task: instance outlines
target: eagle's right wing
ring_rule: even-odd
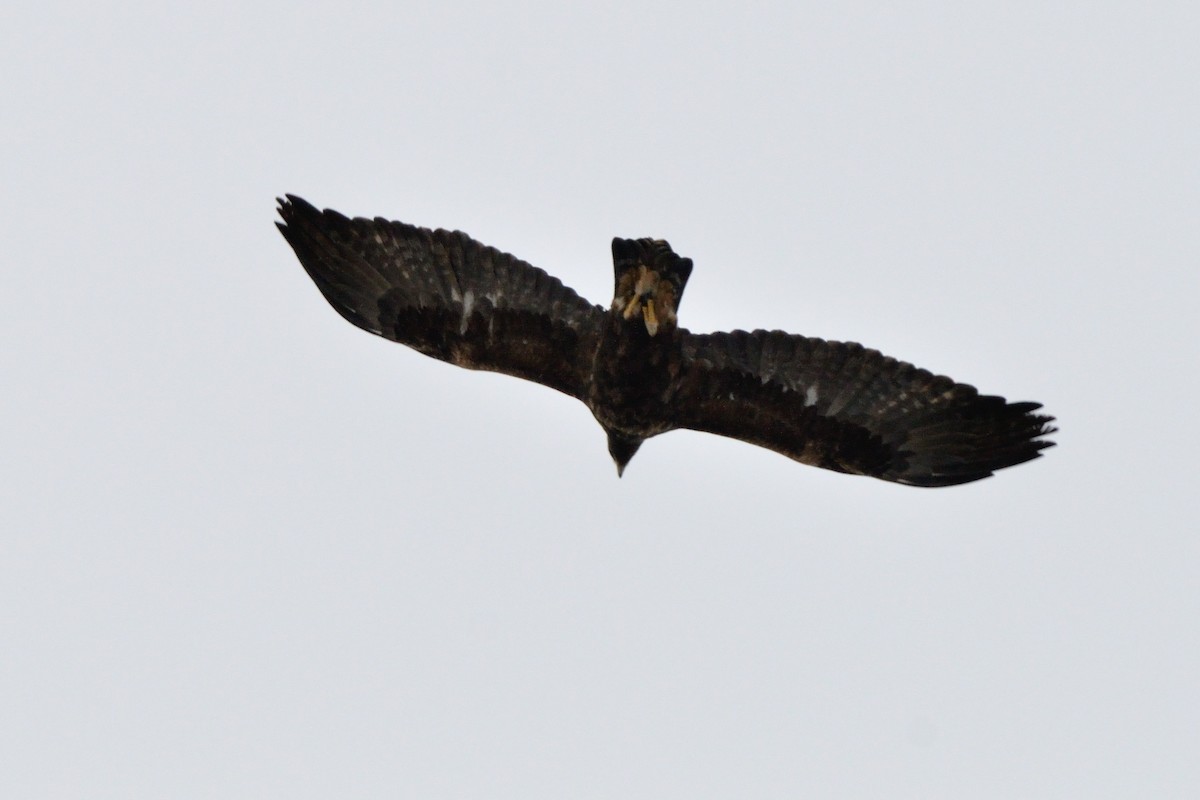
[[[534,381],[581,399],[590,370],[591,345],[598,335],[604,312],[546,273],[514,257],[478,243],[461,232],[434,231],[384,219],[349,218],[330,210],[320,211],[302,199],[291,195],[280,201],[278,227],[325,298],[343,317],[360,328],[409,346],[429,356],[467,368],[499,372]]]
[[[980,395],[976,389],[853,343],[834,342],[773,331],[685,334],[683,341],[684,366],[681,393],[675,405],[677,426],[724,435],[772,449],[805,464],[917,486],[940,486],[964,483],[987,477],[995,470],[1033,459],[1053,443],[1039,438],[1053,432],[1052,417],[1035,414],[1039,403],[1010,403],[1001,397]]]

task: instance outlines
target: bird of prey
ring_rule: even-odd
[[[676,255],[666,241],[646,238],[612,240],[615,293],[608,309],[592,304],[542,270],[458,232],[431,230],[385,219],[350,218],[289,195],[279,202],[280,230],[327,301],[350,323],[437,359],[471,369],[495,371],[543,384],[582,401],[604,429],[619,476],[645,439],[676,429],[705,431],[763,446],[807,465],[915,486],[934,487],[961,484],[988,477],[996,470],[1034,459],[1048,446],[1053,418],[1035,413],[1041,405],[979,394],[976,389],[861,346],[765,330],[695,334],[677,325],[677,310],[692,269],[692,260]]]

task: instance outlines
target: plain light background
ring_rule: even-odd
[[[16,798],[248,797],[575,798],[1186,798],[1200,792],[1200,543],[1196,482],[1200,233],[1200,11],[1185,3],[439,3],[11,3],[0,12],[0,298],[0,796]],[[273,226],[273,198],[287,191],[347,213],[460,229],[545,268],[595,302],[611,298],[610,237],[661,236],[697,263],[680,316],[692,330],[766,327],[864,343],[1014,400],[1039,399],[1063,428],[1047,457],[970,486],[927,491],[818,471],[737,442],[682,432],[648,442],[619,481],[598,428],[583,405],[530,383],[455,369],[350,327],[327,306]]]

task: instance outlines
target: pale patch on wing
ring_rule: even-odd
[[[804,407],[810,407],[815,405],[819,397],[818,392],[818,384],[815,383],[806,388],[804,399]]]
[[[474,292],[468,289],[462,297],[462,314],[459,329],[459,334],[464,336],[469,326],[469,322],[475,301]]]

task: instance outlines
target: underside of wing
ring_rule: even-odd
[[[687,334],[684,339],[685,372],[683,401],[678,404],[678,426],[728,436],[763,446],[810,465],[917,486],[946,486],[979,480],[999,469],[1032,460],[1053,443],[1040,438],[1053,432],[1052,417],[1035,414],[1039,403],[1008,403],[1004,398],[980,395],[975,389],[853,343],[831,342],[773,331],[737,332],[703,335]]]
[[[588,344],[596,338],[603,312],[544,271],[472,239],[460,232],[436,231],[381,219],[349,218],[330,210],[321,211],[291,194],[278,207],[283,222],[277,225],[326,299],[343,317],[360,328],[409,346],[429,356],[467,368],[495,371],[535,381],[580,398],[590,366]]]

